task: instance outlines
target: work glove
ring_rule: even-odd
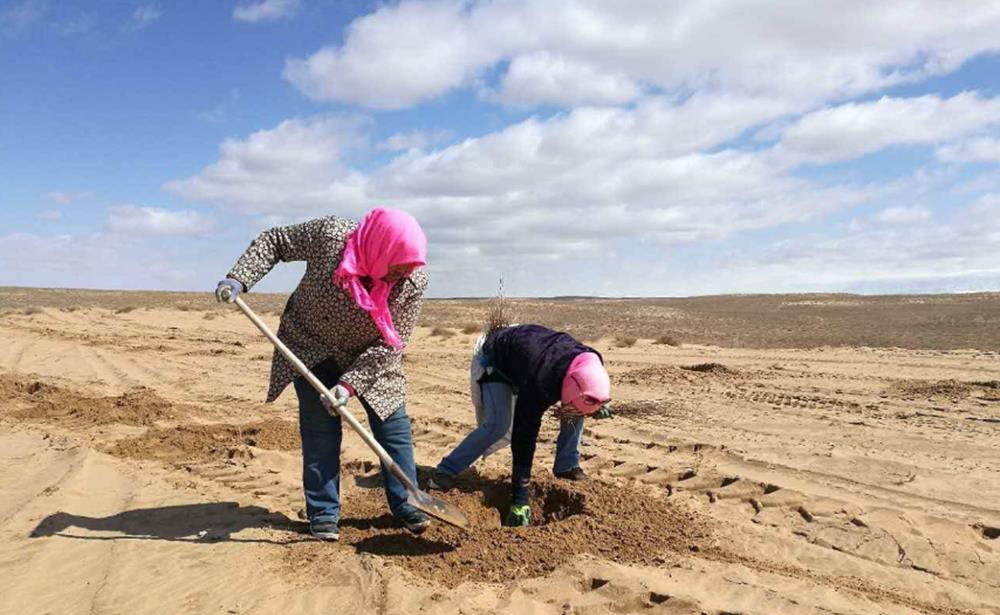
[[[529,505],[522,505],[512,504],[503,521],[503,526],[508,527],[527,527],[531,525],[531,510]]]
[[[597,419],[609,419],[613,418],[613,414],[612,409],[609,404],[604,404],[597,412],[592,415],[592,418]]]
[[[243,289],[242,283],[231,278],[226,278],[218,283],[215,293],[216,297],[219,302],[224,302],[233,303]],[[230,290],[229,299],[223,298],[222,290],[227,288]]]
[[[333,416],[338,416],[334,406],[345,406],[351,397],[351,393],[347,387],[342,384],[338,384],[329,390],[333,398],[332,400],[325,395],[321,395],[321,400],[328,413]]]

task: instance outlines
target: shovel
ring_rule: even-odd
[[[257,327],[310,384],[323,396],[331,401],[330,407],[359,434],[362,439],[377,455],[385,467],[404,485],[408,492],[407,502],[419,510],[439,520],[467,531],[471,527],[468,518],[460,509],[449,503],[420,490],[417,486],[392,459],[386,451],[346,408],[344,404],[336,404],[333,396],[320,380],[291,351],[250,308],[238,295],[234,301],[239,308]],[[221,290],[223,300],[229,301],[232,292],[228,289]]]

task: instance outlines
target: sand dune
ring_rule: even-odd
[[[437,524],[421,538],[410,537],[385,515],[375,459],[356,437],[345,436],[344,520],[341,544],[318,543],[303,533],[294,395],[289,391],[275,405],[262,405],[271,348],[242,316],[226,310],[139,309],[122,311],[98,306],[72,310],[50,307],[0,316],[0,613],[714,613],[1000,613],[1000,357],[989,351],[848,347],[755,349],[655,344],[648,338],[618,349],[610,338],[594,342],[609,359],[619,411],[617,418],[588,425],[582,451],[592,484],[576,485],[554,480],[548,472],[557,424],[545,423],[536,468],[536,527],[513,531],[498,527],[509,453],[498,453],[477,469],[453,498],[477,523],[467,536]],[[432,467],[473,425],[466,392],[466,360],[474,335],[434,336],[421,327],[406,356],[418,464]]]

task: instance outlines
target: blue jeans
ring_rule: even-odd
[[[299,401],[299,421],[303,461],[303,481],[307,514],[311,522],[327,521],[338,522],[340,517],[340,453],[342,437],[341,418],[329,415],[320,399],[320,394],[301,376],[293,382]],[[403,406],[384,420],[380,419],[363,399],[358,397],[366,411],[372,434],[404,472],[416,483],[416,470],[413,451],[410,421]],[[408,494],[405,487],[383,465],[381,471],[390,510],[394,516],[402,517],[416,510],[406,501]],[[314,367],[312,371],[329,389],[339,381],[341,372],[334,362],[328,360]]]
[[[459,474],[470,466],[484,454],[489,448],[506,434],[511,421],[513,390],[510,385],[502,382],[483,382],[479,384],[482,396],[482,401],[488,420],[474,430],[448,455],[438,465],[437,470],[453,476]]]
[[[511,419],[513,391],[510,385],[496,381],[479,383],[482,396],[483,406],[489,419],[475,429],[448,455],[437,465],[437,471],[454,476],[465,470],[481,457],[491,446],[505,435]],[[557,440],[554,472],[563,472],[579,466],[580,456],[579,448],[583,431],[584,420],[580,419],[573,422],[562,422]]]
[[[580,466],[580,445],[584,428],[584,418],[578,418],[571,421],[562,421],[556,443],[556,449],[553,473],[565,472]]]

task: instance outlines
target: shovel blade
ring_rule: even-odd
[[[439,520],[464,530],[469,530],[471,525],[466,515],[457,507],[439,498],[433,496],[423,491],[418,490],[409,492],[407,501],[416,508]]]

